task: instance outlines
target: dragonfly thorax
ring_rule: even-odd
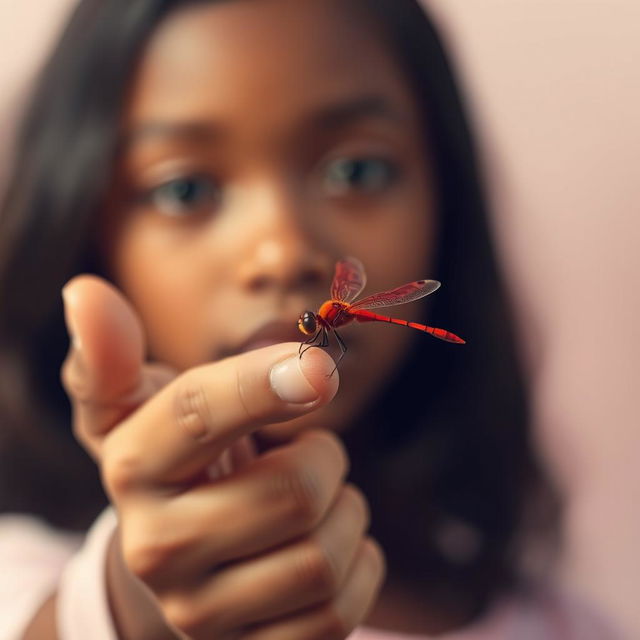
[[[298,320],[298,327],[301,332],[306,335],[314,335],[317,330],[317,320],[316,316],[313,312],[309,311],[304,311],[300,316]]]
[[[338,300],[328,300],[322,304],[318,312],[317,316],[320,322],[332,328],[338,327],[348,323],[353,319],[348,313],[347,311],[350,306],[349,304]]]

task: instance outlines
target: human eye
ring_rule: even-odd
[[[347,195],[354,192],[369,193],[375,193],[383,190],[392,184],[396,179],[398,172],[396,165],[390,160],[380,157],[341,157],[329,163],[326,167],[324,174],[324,188],[331,195],[336,196]]]
[[[145,202],[158,211],[169,216],[178,216],[205,212],[210,213],[217,208],[221,199],[221,186],[210,176],[199,174],[179,176],[166,180],[148,189],[144,195]]]

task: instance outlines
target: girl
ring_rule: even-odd
[[[5,516],[5,540],[29,537],[52,565],[29,604],[10,619],[17,638],[176,638],[308,639],[358,637],[425,636],[467,627],[464,637],[524,637],[532,609],[543,638],[579,636],[575,623],[559,599],[545,610],[517,568],[520,535],[527,506],[547,496],[528,444],[526,401],[505,299],[487,231],[487,217],[470,135],[454,80],[437,36],[415,0],[82,0],[40,80],[24,128],[0,230],[2,510],[36,515],[60,533],[25,517]],[[337,258],[356,255],[366,266],[371,293],[429,276],[445,283],[433,298],[401,308],[406,317],[444,327],[469,339],[459,348],[398,327],[365,325],[343,333],[350,349],[335,376],[331,357],[317,348],[298,358],[297,316],[325,300]],[[61,571],[58,567],[80,545],[74,532],[89,529],[85,545]],[[14,555],[12,576],[25,567]]]

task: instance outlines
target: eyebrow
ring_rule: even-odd
[[[334,130],[347,127],[357,121],[370,118],[383,119],[398,124],[402,124],[406,118],[383,97],[376,95],[366,95],[355,99],[322,107],[305,119],[302,126],[303,130]],[[171,122],[167,121],[150,121],[142,124],[125,134],[123,141],[126,147],[150,138],[178,138],[199,143],[212,143],[223,137],[224,129],[213,122],[201,120]]]
[[[404,122],[405,118],[384,97],[376,95],[369,95],[352,100],[328,106],[320,109],[308,119],[307,126],[318,129],[335,129],[347,126],[360,119],[375,118],[389,120],[398,123]]]
[[[123,140],[124,145],[127,146],[150,139],[159,138],[179,138],[196,142],[212,142],[219,138],[221,133],[216,125],[205,121],[193,120],[195,121],[178,121],[174,122],[166,121],[151,121],[144,123],[125,133]]]

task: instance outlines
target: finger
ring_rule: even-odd
[[[246,562],[233,565],[217,573],[192,590],[185,591],[178,597],[171,595],[165,600],[166,610],[178,617],[177,610],[182,614],[189,609],[191,631],[203,636],[216,637],[227,632],[275,619],[333,599],[339,594],[353,565],[362,543],[365,529],[368,525],[368,511],[364,497],[353,487],[345,487],[329,514],[314,532],[300,541]],[[196,630],[196,621],[201,621]]]
[[[67,374],[73,396],[84,403],[91,402],[101,406],[113,404],[138,385],[144,356],[144,340],[142,326],[135,312],[120,292],[107,282],[95,276],[84,275],[73,278],[62,290],[65,306],[65,318],[72,345]]]
[[[338,379],[336,375],[328,377],[335,365],[330,356],[316,348],[301,359],[298,354],[299,343],[283,343],[250,352],[218,362],[192,369],[178,377],[124,422],[122,428],[111,433],[103,445],[109,452],[109,468],[104,470],[106,483],[113,496],[123,491],[141,490],[145,493],[154,488],[166,495],[167,489],[177,490],[201,477],[207,466],[235,441],[264,425],[297,417],[314,410],[330,401],[337,391]]]
[[[64,287],[65,317],[72,344],[62,370],[62,382],[72,402],[74,429],[78,438],[94,455],[98,455],[101,442],[105,433],[177,375],[171,368],[159,364],[143,365],[144,342],[141,324],[135,312],[121,294],[109,283],[95,276],[82,275],[74,278]]]
[[[382,550],[372,538],[366,538],[359,548],[354,565],[340,594],[332,600],[317,607],[267,623],[246,628],[241,636],[243,640],[301,640],[321,638],[325,640],[344,640],[360,624],[365,620],[377,597],[385,575],[385,562]]]
[[[242,470],[256,458],[258,454],[253,438],[247,437],[238,441],[232,449],[232,457],[230,466],[232,470]]]
[[[165,577],[182,576],[187,582],[209,574],[216,567],[257,555],[312,532],[326,516],[342,487],[348,468],[348,460],[343,446],[333,433],[325,431],[307,431],[290,444],[267,452],[248,468],[213,484],[199,486],[168,500],[145,501],[146,510],[139,510],[137,500],[123,504],[123,551],[133,572],[153,587],[161,588]]]

